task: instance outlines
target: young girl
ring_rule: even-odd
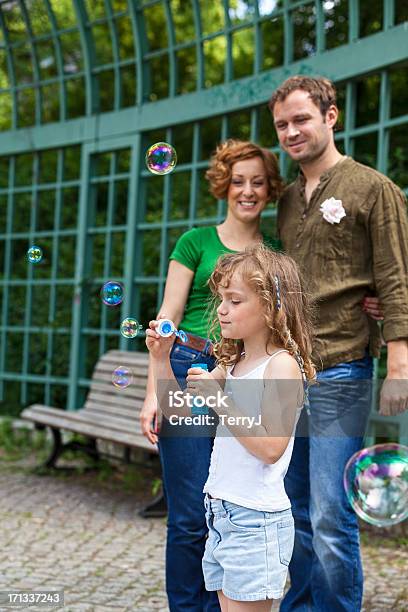
[[[195,367],[188,369],[187,392],[204,397],[218,415],[219,423],[212,453],[209,475],[204,487],[207,524],[209,531],[203,561],[206,590],[217,591],[222,611],[234,612],[249,610],[263,612],[271,609],[272,601],[282,597],[294,540],[294,524],[283,481],[292,453],[294,429],[304,400],[304,383],[314,378],[315,372],[311,359],[311,330],[309,310],[296,265],[289,257],[273,252],[260,244],[243,251],[222,256],[210,278],[209,285],[217,305],[217,319],[222,337],[213,347],[218,366],[210,373]],[[146,338],[157,380],[174,380],[168,357],[172,341],[161,338],[154,330],[158,322],[152,321]],[[187,408],[169,410],[165,407],[165,416],[187,414]],[[162,408],[165,402],[163,392],[157,392]],[[223,389],[222,401],[214,405],[214,398],[218,396]]]

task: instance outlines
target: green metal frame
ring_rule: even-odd
[[[383,0],[381,22],[369,24],[373,33],[362,35],[362,2],[348,0],[345,43],[331,46],[328,22],[339,8],[344,9],[346,0],[275,0],[246,3],[239,0],[217,0],[210,4],[220,17],[209,20],[207,1],[189,0],[194,37],[181,41],[177,0],[98,0],[72,0],[72,21],[63,28],[56,0],[42,0],[44,18],[50,23],[47,33],[36,34],[28,5],[22,0],[13,5],[25,30],[24,38],[16,36],[9,24],[11,3],[0,0],[0,52],[4,53],[9,85],[0,94],[12,96],[11,129],[0,133],[0,160],[8,163],[7,186],[0,186],[0,202],[8,204],[5,225],[0,230],[0,245],[4,251],[0,291],[2,295],[0,335],[0,394],[5,384],[18,383],[22,405],[40,397],[46,403],[64,403],[62,389],[68,391],[68,409],[77,409],[89,383],[90,367],[100,353],[114,346],[130,350],[136,346],[117,333],[117,320],[132,314],[146,325],[147,305],[152,311],[160,305],[164,289],[169,251],[177,235],[189,227],[221,221],[226,206],[206,199],[207,212],[203,207],[203,177],[208,157],[206,134],[215,121],[220,120],[212,145],[228,136],[245,136],[273,145],[272,123],[265,113],[265,105],[272,91],[290,74],[322,74],[336,82],[345,100],[344,126],[335,136],[346,152],[360,158],[367,148],[380,172],[388,173],[393,152],[392,135],[408,127],[408,113],[391,114],[393,95],[390,79],[394,71],[408,64],[407,20],[394,0]],[[182,144],[178,165],[171,175],[155,178],[144,166],[144,150],[154,141],[163,139],[175,143],[190,129],[191,142]],[[20,242],[49,244],[49,267],[32,267],[15,278],[13,253]],[[379,78],[378,115],[367,125],[358,125],[359,85]],[[225,65],[221,84],[208,87],[206,45],[225,39]],[[125,299],[114,315],[97,301],[97,289],[111,276],[125,284]],[[270,41],[263,33],[271,23],[284,27],[282,64],[268,70],[262,70]],[[237,80],[236,37],[251,31],[253,38],[251,75]],[[195,60],[195,90],[179,96],[181,53],[191,53]],[[61,224],[68,189],[79,189],[77,225],[66,229]],[[44,87],[58,87],[58,123],[44,123]],[[20,127],[21,91],[34,90],[35,109],[33,126]],[[31,197],[31,218],[25,230],[14,231],[15,213],[19,197]],[[44,370],[33,374],[30,368],[34,357],[31,339],[34,334],[46,338]],[[40,44],[52,44],[56,75],[42,78],[42,61],[37,53]],[[53,227],[39,230],[43,194],[55,197]],[[154,90],[154,66],[167,62],[167,95],[159,100]],[[35,324],[35,295],[39,286],[48,294],[47,323]],[[72,118],[67,89],[80,93],[81,83],[85,86],[85,113]],[[32,80],[19,80],[15,58],[29,45]],[[60,341],[69,339],[69,362],[63,374],[54,374],[54,362]],[[158,14],[165,22],[162,47],[151,49],[151,16]],[[9,339],[22,334],[21,367],[9,370]],[[72,274],[61,275],[59,259],[69,241],[76,242]],[[56,155],[56,176],[47,184],[38,179],[42,170],[43,156],[52,152]],[[24,317],[19,325],[10,321],[14,291],[25,291]],[[20,156],[31,154],[32,174],[30,184],[18,185]],[[75,146],[81,153],[76,177],[65,178],[66,159]],[[112,52],[111,61],[98,59],[98,31],[106,32]],[[66,291],[72,301],[66,326],[59,321],[60,293]],[[130,69],[135,82],[132,105],[125,107],[124,73]],[[121,57],[123,23],[132,35],[133,56]],[[66,37],[79,36],[76,68],[68,58]],[[305,24],[307,15],[314,15],[310,36],[299,46],[299,20]],[[150,190],[159,195],[162,206],[153,215],[149,213]],[[401,418],[391,420],[399,430],[399,437],[408,439],[408,431]],[[99,222],[101,194],[106,194],[106,223]],[[281,172],[286,176],[291,169],[286,156],[280,155]],[[108,93],[99,85],[107,75],[112,75],[112,86]],[[110,162],[102,175],[97,168],[108,155]],[[119,224],[114,220],[120,206],[127,208]],[[126,171],[119,168],[122,154],[130,160]],[[274,210],[266,212],[266,224],[274,225]],[[183,211],[173,197],[180,197],[180,184],[185,205]],[[100,112],[108,94],[110,112]],[[149,256],[158,265],[147,274]],[[128,189],[125,203],[118,186]],[[37,396],[30,391],[32,385],[40,385]],[[376,138],[374,154],[367,144]],[[119,256],[122,269],[116,268]],[[407,191],[408,183],[399,185]]]

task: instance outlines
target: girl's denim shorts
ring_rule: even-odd
[[[206,518],[209,531],[202,563],[206,589],[211,592],[220,590],[230,599],[240,601],[252,601],[282,598],[294,543],[294,521],[290,509],[274,512],[266,512],[250,509],[224,500],[210,498],[207,494],[205,498]]]

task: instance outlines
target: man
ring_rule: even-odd
[[[314,359],[318,369],[318,384],[310,388],[310,418],[302,414],[303,437],[297,436],[292,460],[285,483],[293,507],[296,529],[295,546],[290,566],[291,586],[281,605],[281,611],[356,612],[361,609],[363,583],[357,518],[347,500],[342,483],[344,468],[349,457],[361,447],[370,403],[369,381],[372,375],[372,355],[378,356],[381,342],[378,331],[360,307],[365,294],[375,291],[379,297],[384,315],[383,336],[387,346],[387,375],[381,391],[380,408],[383,415],[399,414],[408,408],[408,227],[404,194],[388,178],[340,153],[334,143],[334,130],[338,116],[335,87],[327,79],[296,76],[285,81],[273,94],[269,104],[281,148],[300,165],[300,174],[285,192],[279,204],[278,229],[285,251],[295,259],[303,272],[307,288],[316,299],[316,331]]]

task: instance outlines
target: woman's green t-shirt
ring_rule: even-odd
[[[215,267],[218,259],[223,254],[236,252],[224,246],[219,237],[215,226],[194,228],[181,235],[170,256],[170,260],[176,260],[194,272],[194,277],[186,305],[183,318],[179,326],[182,330],[204,337],[208,337],[210,323],[209,318],[210,314],[208,306],[211,295],[207,282]],[[265,245],[274,250],[281,250],[282,246],[279,240],[271,238],[263,234],[263,240]]]

